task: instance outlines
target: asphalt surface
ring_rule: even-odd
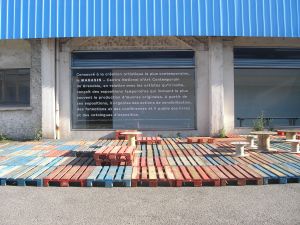
[[[234,187],[170,188],[80,188],[73,187],[67,188],[51,187],[47,188],[25,187],[16,187],[12,186],[0,187],[0,224],[6,225],[25,224],[33,225],[38,224],[90,224],[119,224],[173,224],[246,224],[300,224],[300,184]]]

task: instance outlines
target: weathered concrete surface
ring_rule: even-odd
[[[55,117],[55,81],[56,83],[55,76],[56,71],[55,60],[55,39],[43,39],[41,42],[41,66],[42,88],[42,130],[43,138],[55,139],[56,122]]]
[[[4,134],[11,138],[20,139],[24,139],[33,138],[37,132],[41,129],[41,91],[41,48],[40,41],[36,40],[37,41],[0,41],[0,69],[25,68],[30,68],[30,107],[24,108],[16,108],[12,109],[0,107],[0,133]]]
[[[0,196],[2,203],[0,207],[0,224],[10,225],[21,224],[47,224],[51,225],[78,224],[101,225],[114,224],[118,225],[125,224],[168,224],[172,225],[193,224],[226,224],[230,225],[237,224],[268,224],[272,225],[281,224],[287,225],[294,224],[300,224],[300,184],[288,184],[286,185],[248,186],[240,187],[221,187],[185,188],[114,188],[110,189],[104,188],[46,188],[24,187],[1,187]]]
[[[224,84],[224,57],[223,55],[224,49],[222,40],[214,39],[211,38],[209,42],[209,116],[210,114],[209,121],[209,126],[210,136],[215,136],[219,134],[220,130],[225,128],[224,125]]]

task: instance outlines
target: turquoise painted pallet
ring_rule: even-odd
[[[268,184],[275,183],[284,184],[294,182],[299,183],[300,181],[300,170],[291,167],[291,168],[285,164],[269,164],[265,165],[261,164],[251,164],[253,165],[249,165],[249,167],[256,170],[259,174],[263,176],[264,184]]]
[[[39,161],[39,164],[32,165],[14,166],[7,166],[3,168],[0,168],[0,183],[2,186],[5,185],[12,185],[23,186],[27,185],[36,186],[42,186],[42,177],[38,177],[46,171],[48,171],[49,172],[57,167],[63,159],[59,157],[56,158],[43,158],[45,159]],[[46,176],[46,174],[43,175]]]
[[[110,187],[119,186],[131,187],[131,182],[132,166],[97,166],[87,179],[87,187],[98,186]]]

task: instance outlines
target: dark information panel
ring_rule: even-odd
[[[195,129],[195,88],[194,69],[89,69],[72,69],[72,129],[139,129],[150,130]]]

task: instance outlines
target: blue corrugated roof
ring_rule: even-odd
[[[39,38],[62,37],[123,36],[239,36],[262,37],[300,37],[300,0],[0,0],[0,39]]]

